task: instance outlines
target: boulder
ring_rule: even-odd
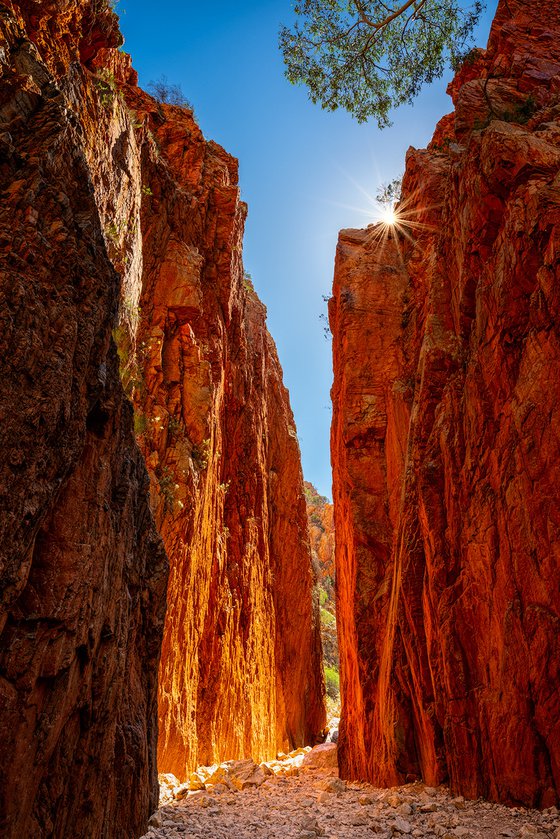
[[[337,754],[337,745],[334,743],[325,743],[313,747],[305,756],[303,760],[303,768],[308,769],[338,769]]]

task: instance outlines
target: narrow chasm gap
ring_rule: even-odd
[[[336,583],[335,554],[334,508],[326,496],[321,496],[312,483],[305,481],[304,486],[308,520],[308,526],[317,599],[319,604],[321,637],[323,653],[323,668],[326,692],[327,726],[327,741],[336,743],[341,710],[340,687],[340,667],[337,632],[335,587]]]
[[[204,75],[203,126],[179,86],[162,77],[143,91],[119,29],[118,0],[13,0],[0,4],[0,371],[0,820],[0,839],[203,839],[502,839],[560,839],[560,282],[560,0],[490,0],[486,14],[496,13],[487,48],[462,52],[485,3],[420,0],[262,4],[256,13],[232,4],[133,4],[129,18],[150,15],[147,67],[170,61]],[[390,106],[412,100],[424,82],[436,82],[447,52],[459,61],[449,87],[455,111],[441,118],[426,149],[418,148],[434,112],[430,106],[407,114],[385,145],[365,124],[364,145],[294,111],[267,72],[266,49],[273,4],[309,19],[279,34],[289,81],[307,84],[313,101],[387,128]],[[324,335],[332,341],[332,362],[316,349],[314,297],[324,281],[323,245],[342,221]],[[320,488],[329,431],[316,412],[332,381],[331,457],[334,505],[302,476],[302,457]],[[247,251],[265,269],[261,287],[244,268],[245,187],[264,224],[253,228]],[[373,194],[372,152],[388,173],[407,145],[405,171]],[[240,182],[238,161],[201,131],[208,119],[245,151]],[[339,191],[344,169],[369,206],[353,208]],[[287,358],[285,376],[268,326],[266,300]],[[303,410],[300,447],[287,384]],[[373,222],[359,229],[347,226],[349,209]],[[308,457],[311,431],[319,456]]]

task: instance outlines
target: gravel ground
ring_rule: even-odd
[[[259,787],[237,792],[219,785],[213,789],[190,792],[180,800],[173,800],[163,806],[152,816],[150,829],[143,839],[304,839],[323,836],[329,839],[361,839],[402,837],[424,837],[431,839],[526,839],[560,839],[560,816],[556,807],[543,812],[518,808],[513,809],[483,801],[470,801],[452,797],[446,788],[433,789],[417,783],[387,790],[376,789],[368,785],[343,782],[327,771],[299,770],[299,774],[291,776],[271,776]]]

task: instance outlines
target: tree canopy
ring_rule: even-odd
[[[392,208],[400,200],[402,187],[402,175],[388,183],[381,184],[376,195],[376,201],[382,208]]]
[[[412,101],[423,85],[441,76],[448,62],[456,65],[472,45],[472,33],[483,8],[483,0],[476,0],[467,6],[468,0],[302,0],[295,4],[296,21],[293,28],[283,27],[280,33],[280,45],[286,66],[286,76],[293,83],[304,83],[308,87],[311,100],[331,112],[342,106],[362,123],[374,116],[380,128],[390,125],[389,114],[392,108]]]

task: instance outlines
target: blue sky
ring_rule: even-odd
[[[426,146],[440,117],[451,110],[451,101],[444,92],[451,73],[422,93],[413,106],[395,112],[393,126],[380,132],[374,122],[360,126],[345,112],[326,113],[309,101],[305,88],[291,86],[283,76],[283,64],[277,45],[278,28],[292,20],[291,0],[184,2],[169,0],[161,5],[145,0],[120,0],[121,27],[143,87],[164,74],[170,83],[180,84],[206,137],[219,143],[239,159],[242,197],[249,205],[244,254],[245,267],[252,275],[256,290],[268,309],[268,326],[276,342],[297,425],[305,479],[312,481],[323,494],[331,497],[331,476],[329,451],[331,363],[331,344],[325,339],[321,315],[327,311],[321,296],[330,293],[338,229],[365,226],[374,220],[374,207],[367,196],[375,196],[378,186],[403,173],[406,148]],[[498,0],[488,0],[476,41],[484,47]]]

